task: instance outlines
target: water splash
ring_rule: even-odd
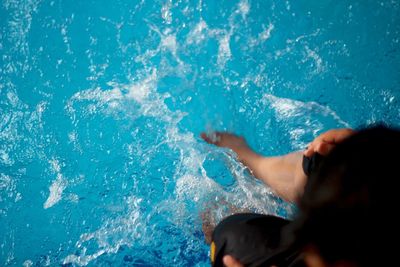
[[[94,232],[82,234],[79,241],[76,243],[76,247],[79,251],[78,255],[75,254],[64,257],[63,264],[75,264],[81,266],[85,266],[100,256],[107,253],[113,254],[117,253],[122,246],[134,247],[146,244],[150,240],[147,240],[149,228],[145,226],[141,220],[144,216],[140,211],[140,204],[142,200],[132,196],[127,198],[124,203],[128,206],[128,210],[126,214],[113,220],[106,221],[102,227]],[[95,242],[95,251],[90,252],[91,242]]]
[[[262,101],[263,105],[267,106],[272,108],[279,123],[290,129],[289,133],[292,141],[292,147],[297,150],[301,150],[306,147],[307,143],[299,140],[306,140],[305,136],[311,132],[312,136],[316,136],[324,129],[330,128],[329,125],[337,125],[340,127],[352,128],[350,124],[344,121],[330,108],[319,104],[315,102],[305,102],[284,98],[280,98],[270,94],[264,94]]]
[[[116,1],[111,8],[104,3],[81,2],[66,6],[64,2],[22,1],[3,1],[1,11],[7,18],[1,21],[0,48],[2,54],[0,70],[0,197],[1,227],[6,226],[0,253],[1,264],[12,265],[30,264],[115,265],[205,266],[209,264],[201,228],[201,213],[208,210],[215,223],[235,211],[247,210],[290,217],[291,207],[285,205],[267,188],[253,179],[231,152],[209,146],[199,141],[196,133],[209,123],[212,129],[235,131],[242,129],[264,147],[275,146],[280,136],[274,130],[284,132],[283,149],[301,149],[310,138],[331,127],[345,126],[398,116],[397,78],[387,79],[378,85],[353,76],[354,62],[363,62],[361,55],[369,55],[368,62],[397,62],[397,26],[388,26],[388,32],[392,46],[383,57],[360,52],[372,50],[369,44],[384,37],[373,28],[366,33],[357,30],[361,40],[367,40],[368,46],[353,45],[346,36],[337,37],[328,34],[339,27],[321,18],[302,15],[303,9],[288,1],[176,1]],[[367,106],[358,122],[353,118],[343,119],[348,106]],[[370,69],[395,74],[396,66],[371,64]],[[357,21],[354,4],[350,23]],[[344,12],[337,12],[346,23],[347,5]],[[48,229],[67,234],[52,236]],[[341,106],[342,102],[351,101],[353,105]],[[41,240],[33,250],[31,243]],[[355,102],[352,94],[361,96]],[[322,87],[331,88],[321,93]]]
[[[61,200],[62,194],[64,190],[66,187],[65,181],[61,175],[58,175],[56,180],[54,180],[49,189],[50,192],[49,196],[43,205],[43,209],[47,209],[53,206],[58,202]]]
[[[2,3],[4,7],[11,15],[11,19],[7,21],[8,23],[8,28],[7,35],[3,37],[12,45],[8,46],[10,50],[6,52],[3,58],[7,60],[8,64],[7,63],[4,69],[4,74],[18,73],[23,76],[29,71],[30,67],[29,60],[30,52],[28,40],[28,35],[30,31],[32,23],[32,17],[37,11],[42,0],[23,1],[11,0],[7,0]]]
[[[186,229],[188,222],[187,217],[193,217],[191,210],[200,210],[205,208],[210,201],[218,203],[221,199],[241,209],[273,214],[277,214],[282,207],[280,202],[270,201],[272,194],[270,190],[248,178],[244,167],[234,159],[234,155],[223,153],[220,157],[229,160],[230,171],[237,177],[237,188],[231,192],[208,177],[203,165],[210,152],[209,148],[204,151],[205,145],[199,147],[198,142],[191,132],[182,131],[179,126],[179,122],[187,115],[178,110],[172,112],[164,102],[170,95],[157,93],[157,82],[159,77],[154,69],[143,75],[141,80],[130,85],[112,84],[113,88],[109,90],[93,89],[77,93],[67,102],[66,109],[70,114],[71,119],[75,121],[74,106],[81,102],[94,102],[95,110],[89,114],[101,112],[110,116],[118,116],[118,110],[125,107],[125,102],[129,103],[133,102],[138,105],[132,113],[134,120],[142,117],[153,118],[161,125],[165,124],[164,132],[151,149],[155,150],[162,145],[167,145],[171,151],[178,151],[177,164],[168,167],[173,169],[172,184],[174,188],[173,194],[165,200],[160,202],[154,202],[151,214],[157,216],[171,212],[167,207],[181,207],[178,212],[174,209],[174,218],[168,219],[179,228]],[[121,246],[131,246],[140,242],[157,242],[157,231],[150,234],[151,241],[142,236],[139,242],[137,235],[152,227],[149,221],[153,216],[146,217],[139,215],[142,208],[142,200],[138,200],[133,194],[129,199],[137,199],[133,205],[128,204],[130,210],[128,217],[122,215],[113,220],[106,220],[103,226],[94,232],[83,234],[77,244],[78,255],[72,254],[64,258],[63,262],[85,265],[106,253],[117,253]],[[221,205],[214,210],[216,222],[233,212]],[[97,249],[92,253],[87,252],[85,244],[90,242],[95,242]],[[145,164],[154,165],[149,157],[144,162],[151,161]],[[189,236],[192,229],[181,234]],[[220,153],[218,149],[212,148],[213,153]],[[121,230],[125,235],[118,234]],[[194,215],[194,220],[200,215]],[[103,240],[113,240],[107,243]],[[189,208],[193,205],[197,208]],[[152,154],[147,151],[147,155]]]

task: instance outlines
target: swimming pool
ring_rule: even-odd
[[[244,135],[252,147],[266,155],[276,155],[303,148],[316,134],[333,127],[357,127],[381,121],[400,127],[400,31],[399,2],[390,0],[374,1],[281,1],[271,0],[125,1],[79,1],[3,0],[0,11],[0,266],[25,266],[209,266],[208,249],[201,230],[201,214],[209,210],[217,220],[232,212],[230,205],[243,209],[289,217],[293,214],[293,207],[283,202],[249,176],[229,151],[209,146],[199,139],[202,130],[226,130]]]

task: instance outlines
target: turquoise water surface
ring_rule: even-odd
[[[73,0],[2,0],[0,11],[0,266],[209,266],[208,251],[202,231],[202,214],[206,213],[217,222],[237,209],[291,217],[295,208],[276,197],[269,189],[252,179],[230,151],[206,145],[199,137],[201,131],[226,130],[245,136],[251,146],[265,155],[276,155],[303,149],[317,134],[334,127],[359,127],[379,122],[400,127],[400,3],[396,0],[373,1],[369,0],[339,1],[335,0],[295,1],[263,0],[154,0],[77,1]]]

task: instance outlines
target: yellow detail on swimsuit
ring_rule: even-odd
[[[216,262],[215,261],[215,255],[216,247],[214,242],[211,243],[210,252],[210,258],[212,263]]]

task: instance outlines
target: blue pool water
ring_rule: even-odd
[[[227,130],[245,136],[252,147],[265,155],[275,155],[301,149],[319,133],[333,127],[359,127],[380,121],[400,127],[400,4],[397,0],[313,1],[243,0],[155,0],[76,1],[50,0],[2,0],[0,11],[0,266],[209,266],[208,251],[201,229],[201,214],[209,210],[216,222],[233,211],[232,205],[239,209],[291,217],[295,208],[275,197],[271,191],[252,179],[229,151],[209,146],[198,138],[202,130]]]

